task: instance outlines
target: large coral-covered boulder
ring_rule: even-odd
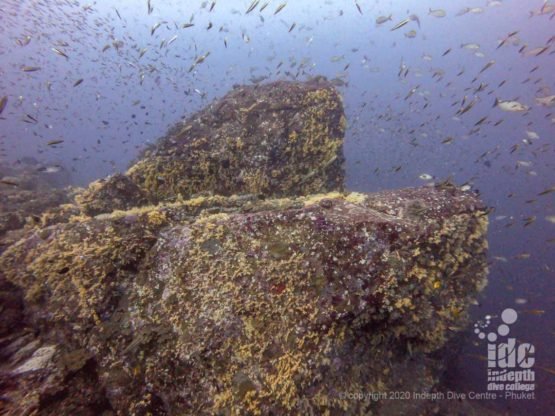
[[[270,196],[303,195],[342,189],[344,176],[342,144],[346,122],[340,95],[330,82],[321,77],[306,82],[292,82],[282,81],[259,85],[239,86],[201,111],[172,127],[166,135],[149,148],[125,174],[129,180],[125,184],[121,178],[94,184],[79,201],[84,211],[93,214],[121,208],[121,194],[132,193],[127,203],[143,204],[144,196],[151,203],[189,198],[200,193],[225,195],[249,193]],[[125,187],[123,192],[111,189],[118,185]]]
[[[349,393],[400,390],[430,391],[436,383],[436,363],[429,354],[443,347],[452,334],[465,325],[467,307],[485,283],[487,212],[474,194],[443,186],[383,192],[369,195],[332,193],[299,198],[259,200],[256,196],[207,197],[91,217],[80,217],[30,233],[0,256],[0,267],[9,283],[21,289],[27,323],[41,337],[28,339],[25,348],[10,347],[0,380],[11,410],[37,411],[42,414],[95,414],[104,410],[124,414],[365,414],[419,413],[422,401],[392,404],[365,396],[358,401],[348,397]]]

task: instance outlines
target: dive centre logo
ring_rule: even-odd
[[[510,326],[518,320],[518,313],[512,308],[506,308],[500,316],[502,322],[498,324],[497,329],[486,334],[487,329],[498,316],[485,315],[484,320],[477,321],[474,331],[481,340],[487,339],[487,391],[504,391],[506,398],[526,398],[519,396],[533,396],[528,398],[533,398],[535,375],[533,368],[535,360],[535,347],[532,343],[517,342],[516,338],[510,336]]]

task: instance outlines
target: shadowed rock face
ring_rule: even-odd
[[[17,240],[0,255],[0,298],[4,320],[0,328],[0,397],[9,415],[33,413],[44,415],[79,414],[187,415],[212,414],[434,414],[487,414],[480,410],[437,410],[424,401],[376,401],[370,396],[350,398],[352,392],[405,391],[434,391],[443,365],[437,354],[467,321],[467,307],[486,283],[487,211],[475,195],[448,185],[365,194],[336,192],[316,193],[343,188],[341,141],[344,121],[339,96],[326,81],[317,80],[306,83],[277,83],[256,87],[240,87],[175,128],[126,173],[93,183],[77,197],[77,205],[66,204],[42,214],[40,224],[20,229]]]
[[[344,175],[342,145],[345,123],[341,98],[331,84],[321,77],[305,83],[283,81],[262,85],[237,87],[222,98],[175,126],[137,161],[125,174],[129,181],[123,184],[123,178],[93,183],[78,201],[87,215],[95,215],[101,212],[109,212],[112,205],[122,209],[120,201],[124,200],[126,204],[141,205],[145,197],[152,203],[174,200],[179,197],[185,199],[202,192],[224,195],[247,193],[275,196],[301,195],[342,189]],[[121,188],[114,190],[117,184]]]

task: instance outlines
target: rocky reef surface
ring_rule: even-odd
[[[344,179],[342,144],[346,124],[341,97],[331,84],[320,78],[304,83],[278,82],[264,85],[238,86],[222,98],[170,129],[168,134],[144,152],[139,159],[126,173],[93,183],[77,200],[86,214],[92,215],[149,203],[187,199],[199,193],[209,192],[220,195],[251,193],[272,196],[304,195],[343,188]]]
[[[27,224],[33,225],[39,223],[41,214],[51,208],[56,208],[62,204],[72,201],[72,190],[60,188],[64,185],[68,185],[66,172],[62,170],[52,173],[44,171],[44,167],[40,165],[38,161],[32,158],[23,158],[23,161],[19,160],[16,164],[9,165],[0,162],[0,253],[5,246],[18,239],[20,230]],[[11,238],[7,238],[6,234],[13,231]]]
[[[441,349],[467,324],[467,308],[486,283],[487,211],[475,195],[449,185],[363,194],[343,191],[342,142],[345,123],[340,97],[329,82],[318,79],[304,83],[282,82],[238,88],[174,128],[124,173],[97,182],[78,192],[73,203],[45,210],[36,223],[27,223],[8,241],[0,258],[0,298],[3,319],[0,328],[0,403],[6,414],[236,415],[249,414],[452,414],[439,402],[377,399],[359,393],[398,391],[432,392],[437,388],[442,369]]]

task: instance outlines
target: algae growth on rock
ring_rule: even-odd
[[[466,322],[466,310],[486,283],[487,211],[475,195],[449,185],[364,194],[343,192],[342,150],[343,114],[338,93],[323,80],[302,83],[276,83],[258,87],[240,87],[175,128],[124,174],[95,183],[77,197],[77,204],[47,214],[41,224],[22,229],[20,238],[0,255],[0,294],[13,301],[5,304],[8,320],[2,329],[1,355],[6,360],[0,375],[0,383],[10,414],[35,411],[41,414],[270,414],[432,414],[428,402],[412,401],[401,404],[378,402],[367,396],[360,400],[349,399],[348,392],[401,390],[434,391],[443,365],[439,352]]]

